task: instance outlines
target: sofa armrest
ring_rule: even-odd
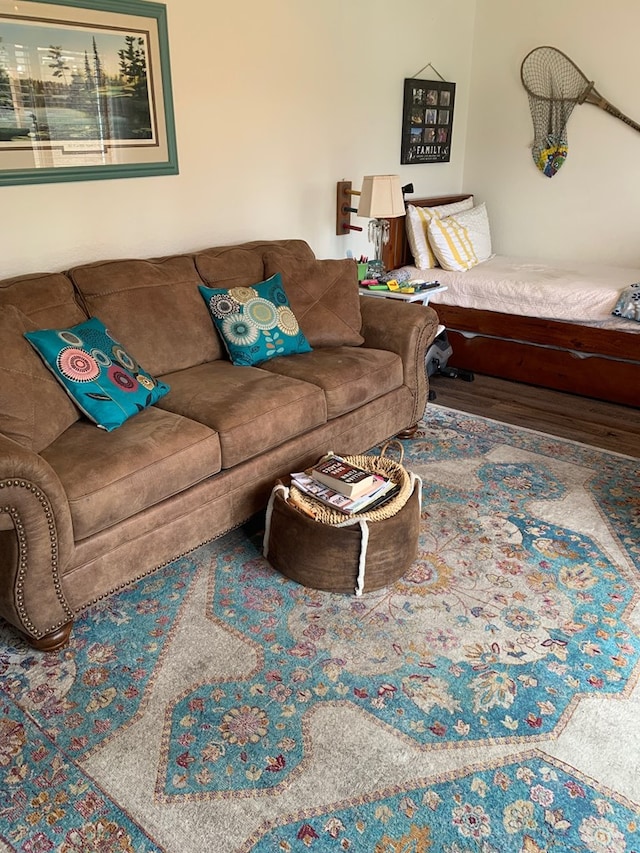
[[[0,615],[34,641],[52,634],[72,621],[73,613],[64,596],[61,574],[73,554],[73,530],[68,502],[59,478],[43,458],[0,433]]]
[[[414,399],[413,423],[417,423],[423,415],[428,397],[428,381],[425,362],[427,349],[435,338],[439,321],[436,313],[431,307],[416,303],[410,303],[389,299],[366,297],[361,297],[361,309],[363,324],[361,332],[365,340],[364,346],[379,349],[385,349],[396,353],[402,358],[404,373],[404,383],[412,392]]]

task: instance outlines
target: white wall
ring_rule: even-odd
[[[463,188],[487,201],[495,249],[501,253],[568,259],[577,258],[640,267],[640,134],[599,108],[589,105],[576,106],[568,122],[569,153],[566,162],[551,180],[536,169],[531,156],[533,128],[526,94],[520,80],[520,67],[525,54],[538,45],[553,45],[569,55],[608,100],[640,124],[640,61],[637,42],[640,29],[640,4],[635,0],[561,0],[539,0],[529,3],[506,0],[482,0],[478,3],[472,67],[472,78]]]
[[[77,263],[108,257],[154,256],[256,238],[300,237],[307,239],[319,257],[343,257],[347,250],[370,252],[366,235],[335,236],[336,181],[349,178],[358,189],[364,174],[397,173],[421,194],[461,190],[476,0],[246,0],[240,3],[205,0],[167,0],[169,34],[180,175],[64,183],[1,188],[0,278],[31,271],[64,269]],[[399,166],[403,81],[429,62],[447,79],[457,81],[452,158],[450,164]]]

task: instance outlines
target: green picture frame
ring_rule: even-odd
[[[171,82],[166,5],[142,0],[13,0],[0,0],[0,186],[179,174]]]

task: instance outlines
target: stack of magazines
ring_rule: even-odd
[[[348,515],[370,511],[381,506],[398,493],[400,486],[389,479],[377,474],[373,474],[334,455],[325,457],[312,469],[308,471],[291,474],[291,484],[307,495],[322,503]]]

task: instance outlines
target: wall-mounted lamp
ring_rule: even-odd
[[[337,183],[337,201],[336,234],[343,235],[351,231],[363,231],[361,227],[351,224],[350,214],[355,212],[358,216],[371,218],[368,231],[369,240],[374,243],[375,260],[383,261],[384,246],[388,242],[390,227],[389,219],[403,217],[405,213],[405,193],[413,193],[413,184],[408,184],[401,187],[399,175],[377,175],[364,177],[361,191],[353,190],[351,181],[341,181]],[[360,196],[358,208],[350,206],[351,196]]]
[[[399,177],[394,175],[364,176],[361,191],[353,190],[351,181],[338,181],[337,186],[337,200],[336,235],[343,235],[351,231],[363,231],[362,227],[351,224],[350,214],[355,213],[359,216],[378,220],[404,216],[405,212],[404,197],[404,192],[413,192],[413,185],[409,184],[401,188]],[[351,196],[360,196],[359,204],[357,208],[350,206]],[[374,242],[372,237],[370,228],[369,238]]]
[[[357,213],[360,217],[371,218],[368,229],[369,240],[374,244],[374,255],[375,259],[382,261],[384,245],[389,241],[389,219],[404,216],[405,212],[405,204],[399,176],[395,175],[376,175],[364,177]]]

